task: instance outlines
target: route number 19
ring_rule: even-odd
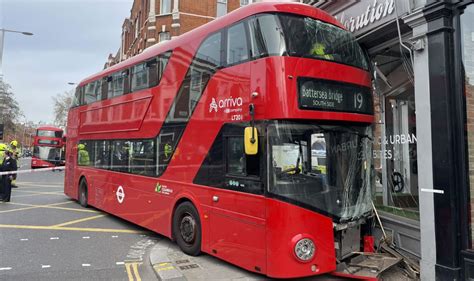
[[[354,95],[354,108],[357,109],[361,109],[363,105],[363,95],[360,93],[356,93],[358,94]]]

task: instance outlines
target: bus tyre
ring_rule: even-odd
[[[183,252],[187,254],[192,256],[196,256],[200,254],[201,248],[201,226],[198,212],[191,202],[184,202],[178,206],[175,212],[173,219],[173,235],[176,240],[178,245]]]
[[[79,189],[78,200],[81,206],[86,207],[88,206],[88,196],[87,183],[85,179],[84,179],[80,181]]]

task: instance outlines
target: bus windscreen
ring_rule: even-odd
[[[286,14],[280,14],[279,17],[285,37],[287,52],[290,56],[303,57],[332,61],[352,66],[366,70],[368,70],[369,66],[366,56],[351,33],[341,28],[312,18]]]
[[[309,209],[315,209],[331,216],[339,222],[355,220],[371,212],[371,190],[372,176],[371,171],[372,151],[371,138],[366,134],[370,132],[370,127],[362,126],[327,126],[285,121],[276,121],[268,127],[271,160],[270,183],[269,192],[275,196],[282,199]]]

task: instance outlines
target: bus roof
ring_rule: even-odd
[[[344,29],[343,25],[334,18],[325,12],[310,5],[299,3],[265,2],[261,2],[244,6],[224,16],[217,18],[210,22],[170,40],[152,46],[146,49],[141,53],[133,57],[119,63],[100,72],[86,78],[79,83],[79,87],[99,78],[105,77],[122,69],[126,69],[135,64],[147,60],[167,51],[172,50],[177,47],[185,45],[191,42],[201,41],[210,34],[243,19],[256,14],[276,12],[297,14],[312,17],[332,24]]]

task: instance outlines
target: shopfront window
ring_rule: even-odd
[[[474,5],[470,5],[466,9],[464,13],[461,17],[461,31],[462,49],[464,89],[466,99],[467,121],[467,136],[468,146],[469,172],[471,212],[470,216],[471,220],[471,244],[474,239],[474,229],[473,225],[474,223],[473,219],[474,211],[474,194],[474,21],[472,20],[474,16]]]
[[[406,58],[410,55],[405,53],[398,45],[394,45],[389,51],[384,50],[372,57],[385,77],[379,76],[376,82],[376,116],[377,123],[374,130],[375,137],[373,147],[374,151],[373,155],[376,173],[376,184],[374,202],[378,210],[412,220],[419,220],[419,192],[418,177],[416,120],[415,99],[413,80],[413,73],[411,69],[411,62]]]

